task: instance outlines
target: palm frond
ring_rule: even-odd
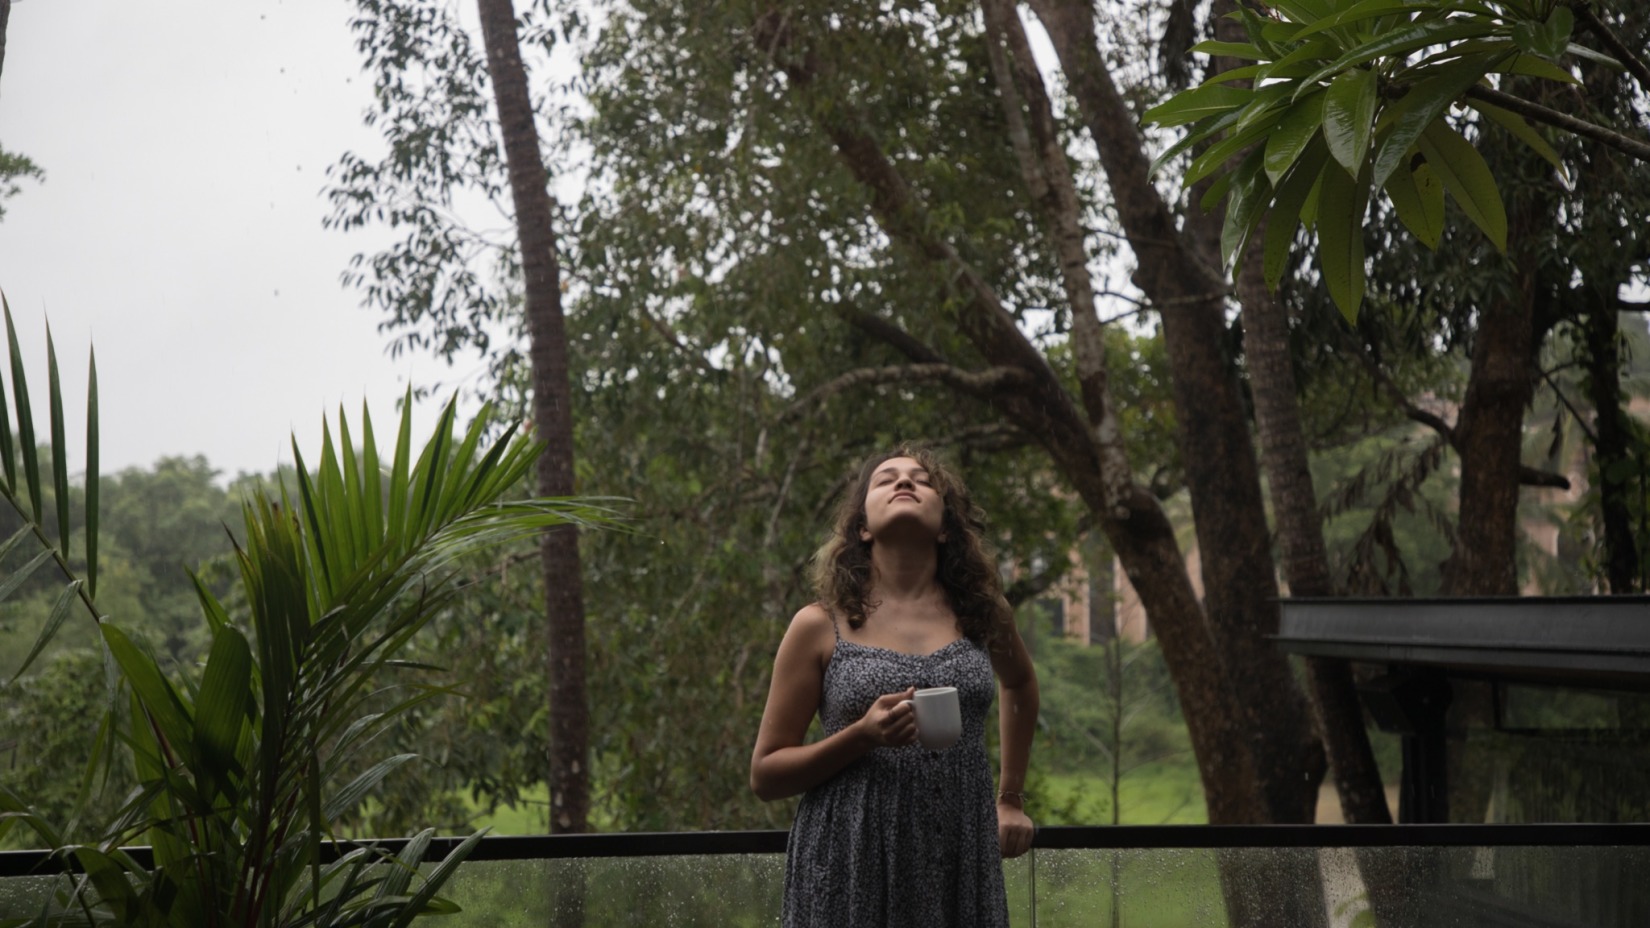
[[[59,364],[48,326],[47,335],[48,453],[52,480],[54,537],[47,530],[40,447],[36,443],[33,409],[21,345],[7,299],[0,292],[0,312],[4,318],[11,385],[9,400],[4,377],[0,377],[0,499],[22,520],[22,528],[0,545],[0,561],[31,537],[38,551],[20,569],[8,571],[0,586],[0,603],[18,591],[34,572],[48,561],[55,563],[66,584],[44,632],[20,666],[12,670],[12,680],[23,675],[42,652],[63,623],[69,603],[78,600],[95,620],[99,615],[94,604],[97,557],[97,517],[88,513],[85,524],[87,568],[84,582],[70,566],[71,536],[71,497],[68,468],[67,427]],[[89,364],[87,422],[88,464],[86,472],[87,505],[97,504],[97,388],[94,361]]]

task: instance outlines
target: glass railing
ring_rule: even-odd
[[[1511,928],[1639,928],[1650,925],[1650,825],[1326,826],[1049,828],[1041,830],[1032,853],[1004,864],[1011,919],[1015,926],[1106,928],[1298,926],[1305,928]],[[777,926],[784,869],[783,832],[569,836],[485,839],[444,891],[464,912],[430,923],[443,926]],[[36,915],[54,877],[38,875],[46,857],[35,852],[0,853],[0,919]]]

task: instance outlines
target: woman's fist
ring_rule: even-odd
[[[916,692],[913,686],[904,691],[884,695],[877,698],[858,723],[861,733],[874,747],[896,747],[913,743],[917,736],[915,713],[910,701]]]

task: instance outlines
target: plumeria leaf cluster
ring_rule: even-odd
[[[1507,246],[1507,216],[1492,172],[1467,135],[1449,117],[1462,106],[1515,135],[1563,173],[1564,166],[1551,144],[1524,117],[1473,93],[1515,75],[1575,84],[1568,62],[1580,57],[1620,67],[1613,59],[1571,41],[1576,17],[1569,6],[1552,0],[1269,0],[1265,14],[1243,7],[1232,15],[1243,24],[1248,41],[1205,41],[1193,51],[1244,61],[1146,112],[1146,121],[1165,127],[1188,126],[1187,134],[1158,158],[1159,166],[1192,151],[1185,185],[1211,180],[1200,200],[1205,210],[1226,202],[1221,248],[1226,264],[1234,263],[1261,230],[1265,279],[1275,289],[1283,274],[1299,226],[1316,231],[1318,270],[1336,306],[1350,320],[1355,319],[1365,290],[1364,216],[1383,194],[1405,227],[1431,249],[1443,236],[1446,197],[1502,252]]]

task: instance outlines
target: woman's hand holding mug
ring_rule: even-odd
[[[897,747],[913,743],[917,737],[917,724],[911,700],[915,693],[915,686],[901,692],[886,694],[877,698],[858,724],[865,737],[878,747]]]

